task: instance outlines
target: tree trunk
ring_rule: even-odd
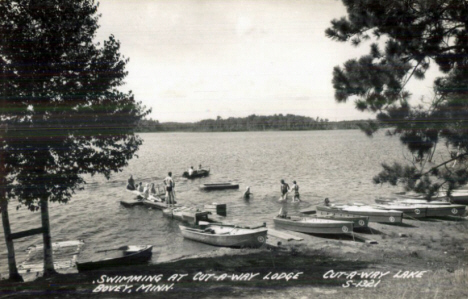
[[[49,214],[48,209],[48,198],[41,198],[40,202],[41,214],[41,218],[43,230],[44,256],[44,276],[49,276],[57,274],[54,267],[52,247],[52,240],[50,232]]]
[[[8,254],[9,280],[14,281],[23,281],[23,278],[19,274],[17,269],[13,239],[11,237],[11,229],[9,220],[8,207],[8,200],[6,194],[6,190],[7,184],[5,166],[5,158],[3,148],[1,148],[0,151],[0,210],[2,217],[2,222],[4,231],[5,241],[7,249]],[[0,146],[3,145],[3,140],[5,132],[3,125],[0,129]],[[2,100],[0,109],[3,111],[4,105],[4,100]]]
[[[11,230],[9,221],[8,210],[8,203],[6,198],[4,198],[4,192],[2,189],[2,193],[0,200],[0,208],[2,216],[2,220],[4,231],[5,240],[8,253],[9,278],[10,281],[18,281],[23,282],[22,276],[18,273],[15,256],[14,244],[11,238]]]

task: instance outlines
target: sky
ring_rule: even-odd
[[[153,111],[148,117],[164,122],[193,122],[210,118],[244,117],[251,115],[295,114],[334,121],[373,118],[371,114],[356,111],[353,101],[344,104],[335,102],[331,80],[333,67],[369,52],[368,46],[355,47],[328,39],[324,33],[332,20],[346,15],[346,11],[340,0],[333,0],[99,0],[100,26],[95,41],[102,41],[112,34],[121,42],[121,53],[130,60],[126,67],[129,73],[123,90],[132,90],[136,99]],[[431,83],[419,82],[410,88],[415,98],[431,94]]]

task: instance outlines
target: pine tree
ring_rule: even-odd
[[[123,84],[127,74],[125,67],[128,61],[120,53],[120,44],[112,35],[101,45],[94,41],[99,19],[97,12],[98,7],[93,0],[11,0],[0,2],[0,50],[2,122],[3,127],[1,143],[2,164],[2,213],[6,212],[5,208],[7,200],[16,199],[32,211],[40,209],[43,228],[44,250],[44,275],[54,274],[48,208],[48,201],[66,203],[75,191],[84,185],[83,174],[102,174],[108,179],[112,172],[122,171],[143,141],[132,132],[139,121],[149,112],[136,100],[131,92],[123,92],[119,89]],[[16,271],[10,268],[10,275]]]
[[[370,46],[369,54],[346,62],[342,67],[336,66],[333,71],[333,84],[335,91],[335,99],[339,102],[355,99],[357,109],[376,113],[376,120],[363,129],[370,135],[383,126],[393,127],[387,132],[391,135],[397,135],[413,156],[413,161],[407,165],[396,163],[392,165],[383,164],[384,170],[374,178],[374,183],[403,183],[406,189],[424,193],[429,198],[441,188],[452,190],[468,182],[468,175],[468,2],[463,0],[343,0],[348,16],[331,22],[331,27],[326,30],[326,34],[329,38],[342,42],[349,42],[357,46],[363,41],[373,40]],[[436,64],[443,75],[434,81],[434,97],[428,105],[423,103],[416,105],[410,105],[411,94],[405,87],[410,79],[423,79],[431,64]],[[444,144],[450,154],[443,161],[435,162],[434,151],[438,144]]]

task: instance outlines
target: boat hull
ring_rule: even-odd
[[[366,216],[350,215],[335,214],[333,215],[316,215],[317,218],[320,218],[333,220],[344,221],[348,221],[353,223],[353,228],[355,229],[368,227],[369,219],[370,218]]]
[[[319,234],[347,234],[353,231],[353,223],[348,221],[343,221],[324,219],[309,217],[311,218],[293,217],[281,218],[278,217],[274,218],[275,227],[287,230],[304,233]]]
[[[76,264],[78,271],[82,272],[114,267],[125,266],[144,263],[150,260],[152,256],[152,245],[148,245],[143,247],[140,251],[130,254],[123,255],[119,257],[112,258],[95,261],[83,262],[77,262]]]
[[[180,226],[181,232],[184,238],[216,246],[224,247],[245,248],[243,247],[257,248],[261,246],[265,243],[267,236],[267,228],[253,229],[245,229],[232,227],[231,230],[225,229],[230,233],[215,233],[213,234],[201,229],[195,229],[183,226]],[[208,226],[207,229],[208,229],[214,226]]]
[[[388,223],[395,224],[402,223],[403,213],[398,211],[394,211],[384,210],[379,211],[376,209],[370,210],[372,211],[361,210],[356,207],[356,209],[349,208],[343,208],[323,206],[317,206],[317,215],[326,215],[324,216],[333,215],[352,215],[365,216],[369,218],[369,222]]]
[[[202,169],[203,170],[195,170],[190,176],[189,173],[187,171],[182,174],[184,175],[182,175],[184,178],[191,179],[199,178],[209,176],[210,170],[206,170]]]
[[[238,184],[226,183],[215,183],[213,184],[206,184],[200,185],[200,189],[206,191],[220,190],[233,189],[239,189],[239,185]]]

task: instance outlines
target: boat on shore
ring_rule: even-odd
[[[94,260],[80,262],[76,262],[76,265],[79,272],[95,270],[106,268],[111,268],[115,267],[133,265],[137,264],[141,264],[147,262],[151,259],[152,255],[152,245],[128,245],[116,249],[102,250],[97,252],[93,254]]]
[[[353,223],[353,229],[356,229],[368,227],[369,219],[369,217],[365,216],[354,215],[344,214],[334,214],[332,215],[315,215],[315,217],[325,219],[343,221],[348,221]]]
[[[233,189],[239,189],[239,184],[227,183],[212,183],[208,184],[204,184],[200,185],[200,189],[206,191],[218,190]]]
[[[335,220],[313,217],[308,217],[290,216],[284,217],[276,216],[274,219],[275,227],[287,230],[304,233],[319,234],[347,234],[353,232],[353,222],[349,221],[343,221]]]
[[[380,209],[371,206],[365,205],[336,205],[326,206],[317,206],[317,215],[332,215],[336,214],[345,215],[352,215],[365,216],[369,218],[369,222],[389,223],[394,224],[398,223],[402,223],[403,214],[401,211]]]
[[[185,178],[189,179],[193,179],[198,178],[209,176],[210,172],[210,171],[209,167],[208,169],[202,169],[194,170],[192,174],[188,174],[190,173],[187,171],[184,172],[182,176]]]
[[[435,205],[445,205],[450,204],[450,202],[440,199],[429,201],[425,199],[417,198],[376,198],[375,201],[378,204],[415,204],[428,205],[426,204]]]
[[[456,216],[462,216],[465,214],[466,206],[462,205],[456,205],[447,203],[445,204],[413,204],[392,203],[377,205],[374,207],[387,210],[395,210],[403,212],[404,217],[417,218],[433,217]]]
[[[268,229],[264,226],[251,228],[233,225],[210,224],[206,226],[190,227],[181,225],[179,226],[183,237],[192,240],[216,246],[224,247],[245,248],[243,247],[257,248],[261,246],[266,242]]]

